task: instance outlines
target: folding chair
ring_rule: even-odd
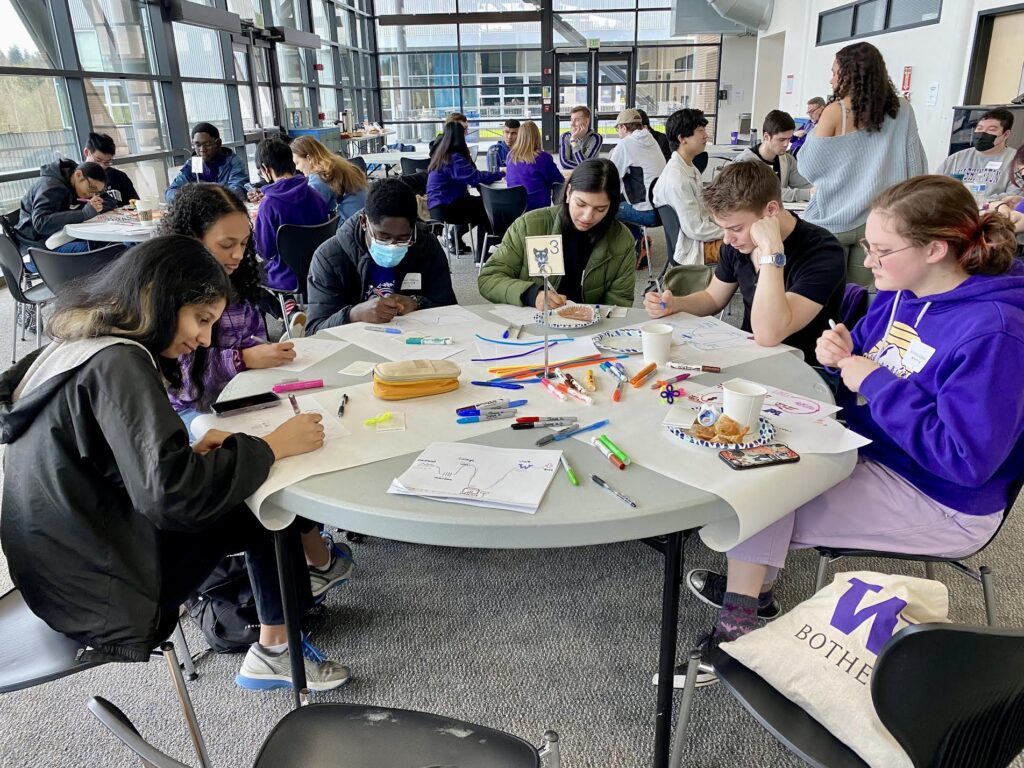
[[[289,333],[285,303],[285,297],[293,294],[304,298],[306,292],[308,275],[314,253],[322,243],[334,236],[337,230],[338,217],[334,215],[321,225],[298,225],[284,224],[279,227],[276,234],[278,253],[281,259],[295,274],[297,282],[297,290],[279,290],[264,285],[265,290],[277,297],[285,326],[284,339],[289,338]]]
[[[482,183],[479,187],[482,202],[492,230],[484,236],[483,248],[478,265],[478,273],[486,260],[491,242],[500,243],[509,227],[525,212],[527,204],[527,191],[525,187],[497,188]]]

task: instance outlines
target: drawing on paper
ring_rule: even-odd
[[[803,398],[797,395],[781,390],[768,387],[768,393],[765,398],[762,408],[762,414],[773,416],[781,416],[785,414],[798,415],[812,415],[821,412],[823,406],[819,402],[809,398]],[[705,405],[723,405],[723,393],[720,384],[710,389],[702,392],[694,392],[686,395],[686,399],[700,406]]]
[[[562,238],[560,234],[553,235],[533,236],[525,238],[525,247],[529,276],[543,276],[548,277],[564,275],[564,255],[562,249]]]
[[[748,333],[723,323],[715,318],[702,318],[692,322],[678,325],[681,341],[701,351],[713,351],[747,345],[751,343]]]
[[[474,457],[459,457],[459,467],[453,470],[435,459],[420,457],[414,463],[414,468],[426,470],[432,474],[435,481],[452,484],[451,492],[470,498],[484,498],[493,494],[510,493],[517,482],[530,481],[539,472],[550,474],[554,469],[554,464],[549,462],[541,467],[528,459],[519,460],[512,466],[492,477],[487,477],[486,470],[478,481],[481,469]],[[528,479],[524,473],[532,473]]]

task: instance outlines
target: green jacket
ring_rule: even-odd
[[[499,247],[484,265],[478,279],[478,285],[481,295],[490,302],[521,305],[521,295],[533,285],[543,286],[542,278],[528,276],[528,264],[524,254],[526,237],[561,233],[559,205],[531,211],[518,218],[507,231]],[[634,300],[635,263],[635,240],[627,228],[616,220],[601,240],[595,245],[582,275],[581,295],[584,303],[631,307]],[[549,281],[557,292],[561,277],[552,277]]]

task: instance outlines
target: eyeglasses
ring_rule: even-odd
[[[858,244],[863,250],[867,254],[881,262],[881,260],[893,254],[916,247],[917,247],[915,243],[904,247],[885,252],[880,252],[871,246],[866,239],[863,238],[858,241]]]
[[[414,228],[412,233],[408,238],[402,239],[395,239],[388,236],[381,237],[376,234],[367,223],[366,228],[371,238],[382,245],[387,245],[403,247],[413,245],[416,241],[416,229]]]
[[[215,141],[206,141],[204,142],[193,142],[193,148],[200,150],[211,148],[215,145]]]

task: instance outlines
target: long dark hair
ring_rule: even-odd
[[[840,100],[849,95],[855,123],[868,132],[879,132],[886,116],[896,118],[900,107],[898,95],[888,74],[884,60],[878,49],[869,43],[859,42],[840,49],[835,56],[838,66],[838,85],[828,102]]]
[[[220,218],[233,213],[240,213],[249,216],[244,203],[222,186],[214,183],[195,183],[186,185],[180,189],[160,221],[159,230],[161,234],[171,234],[186,235],[201,240]],[[262,278],[261,269],[257,261],[253,237],[249,238],[242,261],[229,278],[233,291],[231,301],[236,304],[238,300],[257,305],[262,297],[261,282]]]
[[[620,190],[621,186],[620,177],[616,167],[609,159],[597,158],[584,161],[575,168],[567,181],[562,187],[559,202],[559,214],[563,231],[576,231],[569,212],[568,197],[570,190],[591,193],[605,192],[609,200],[609,208],[605,216],[600,222],[585,233],[592,244],[600,241],[615,222],[621,199]]]
[[[177,333],[179,311],[183,306],[210,304],[222,299],[227,300],[230,291],[229,278],[222,267],[197,238],[181,235],[164,235],[136,245],[99,272],[75,283],[59,295],[54,313],[49,323],[49,332],[56,339],[69,341],[104,336],[119,336],[139,343],[154,356],[162,373],[173,389],[179,389],[183,383],[178,359],[161,357],[161,353],[171,345]],[[192,383],[202,391],[201,377],[205,367],[206,348],[200,346],[194,353],[196,362],[192,368]]]
[[[427,171],[435,171],[450,163],[452,155],[459,154],[472,164],[473,160],[468,147],[463,126],[457,122],[448,122],[444,127],[441,138],[436,147]]]

